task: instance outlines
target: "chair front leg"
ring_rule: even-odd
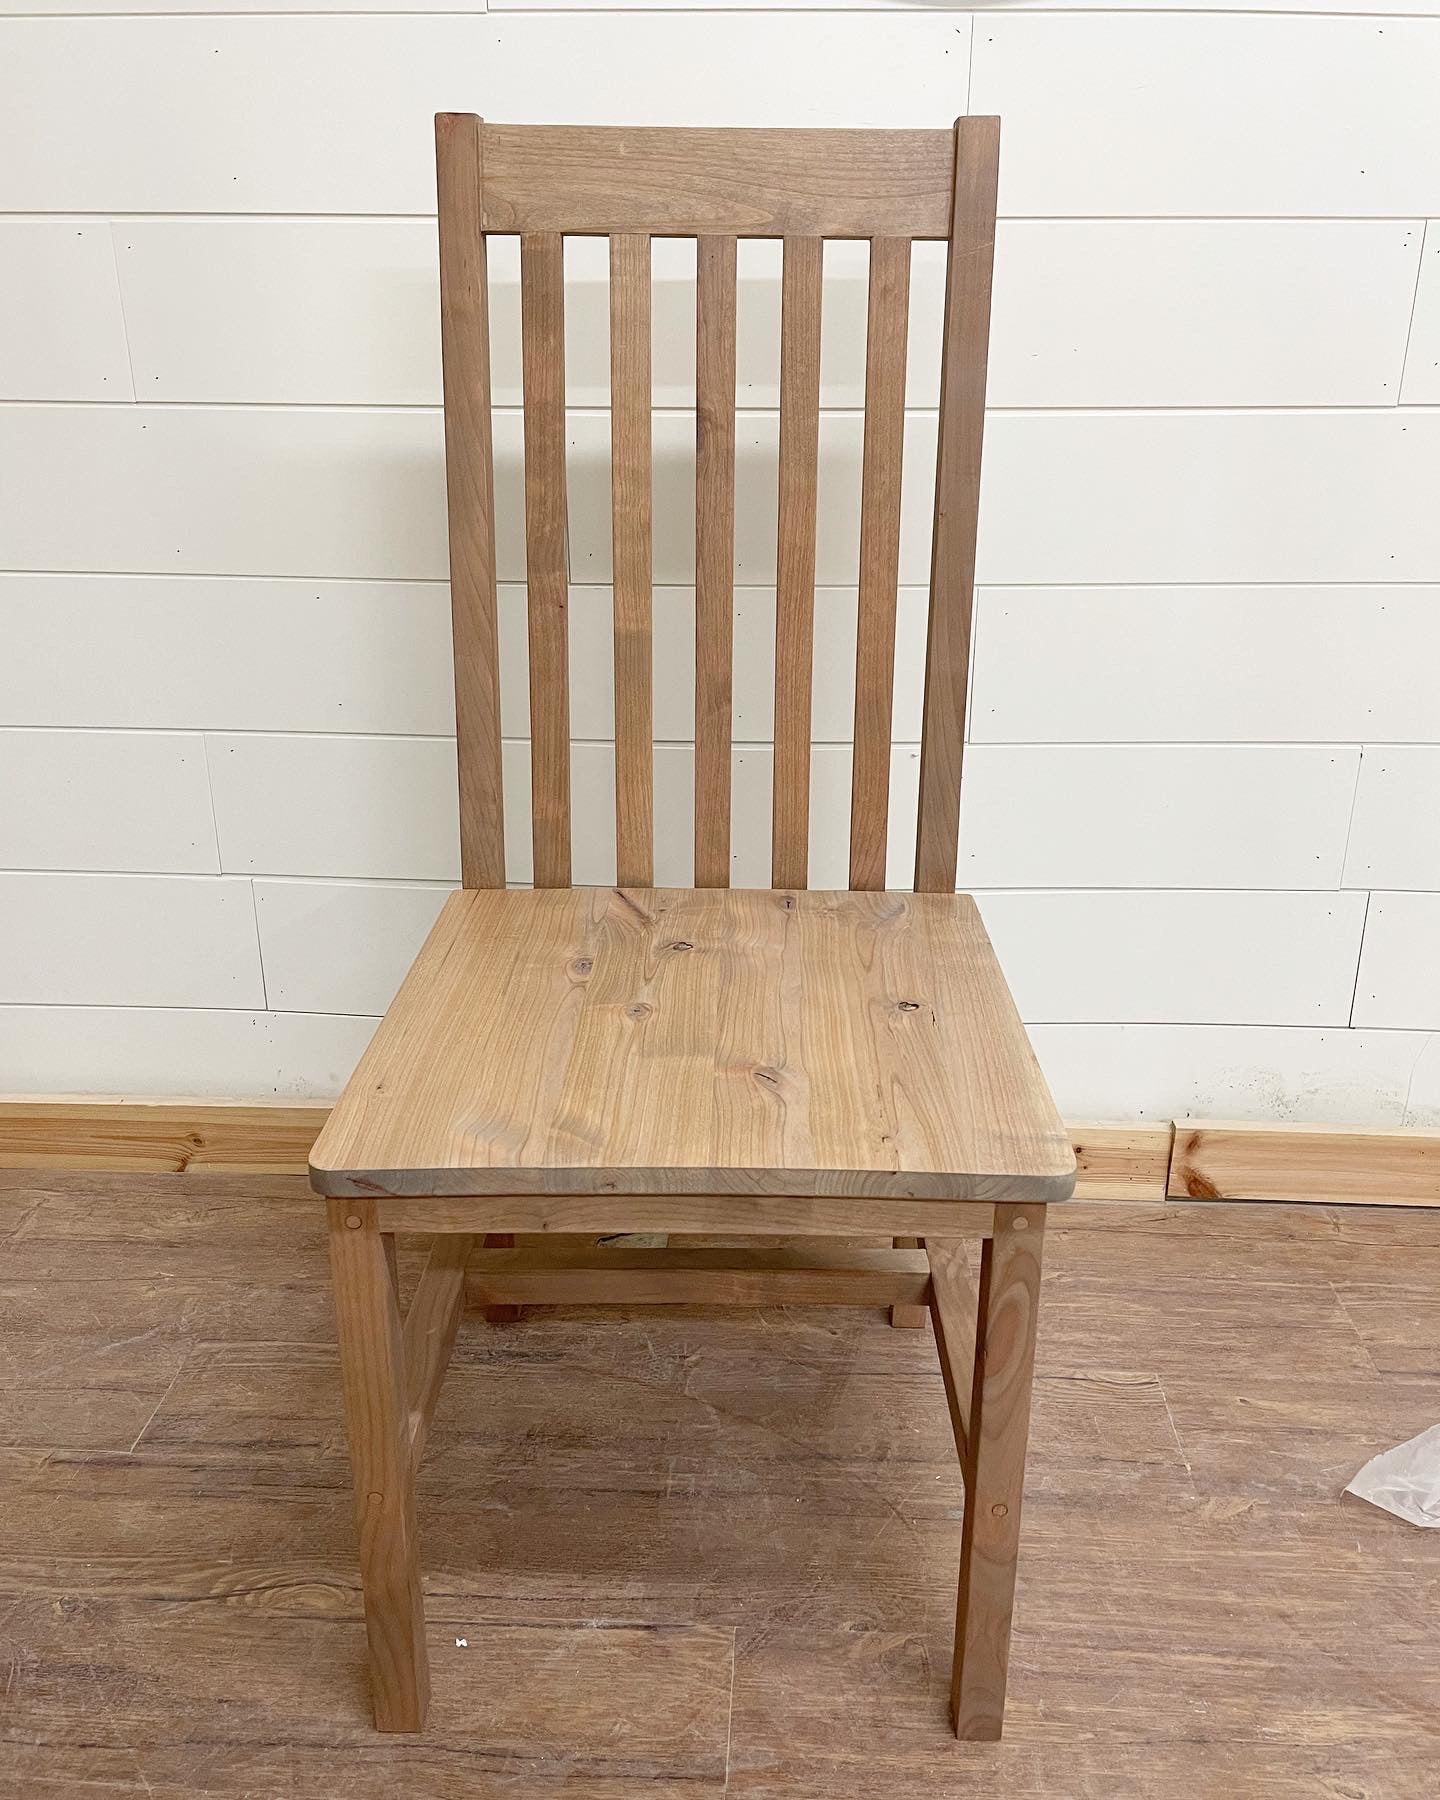
[[[993,1237],[984,1239],[977,1297],[974,1361],[966,1426],[966,1487],[952,1684],[952,1708],[956,1736],[967,1740],[998,1740],[1003,1723],[1035,1352],[1038,1302],[1046,1208],[1042,1205],[996,1205]]]
[[[419,1731],[423,1724],[430,1694],[410,1452],[410,1428],[402,1329],[397,1297],[373,1199],[332,1198],[328,1202],[329,1234],[343,1391],[356,1501],[361,1569],[376,1726],[383,1731]]]

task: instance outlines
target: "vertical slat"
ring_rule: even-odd
[[[494,515],[486,246],[482,230],[482,124],[474,115],[440,114],[436,120],[441,306],[452,623],[455,680],[462,882],[465,887],[504,887],[505,879],[494,538]]]
[[[521,236],[521,303],[530,689],[533,880],[536,887],[567,887],[571,881],[568,656],[568,564],[566,487],[563,239],[559,233],[545,232]]]
[[[736,238],[705,235],[697,239],[695,815],[694,878],[697,887],[728,887],[730,871],[736,401]]]
[[[780,402],[776,660],[771,882],[773,887],[806,887],[808,873],[809,795],[818,458],[819,376],[823,240],[813,238],[785,238],[783,254]]]
[[[855,702],[850,834],[850,887],[859,890],[879,890],[885,887],[888,822],[908,311],[911,249],[908,239],[874,239],[870,250]]]
[[[998,175],[999,120],[982,117],[957,121],[955,129],[955,191],[947,273],[921,763],[915,890],[953,892],[957,866],[960,796],[970,644]]]
[[[610,311],[614,650],[617,880],[621,886],[650,886],[653,882],[651,291],[651,242],[645,235],[621,234],[610,238]]]

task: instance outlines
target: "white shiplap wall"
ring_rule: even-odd
[[[936,126],[969,109],[1005,119],[963,881],[976,890],[1062,1105],[1075,1116],[1217,1115],[1390,1123],[1440,1120],[1440,231],[1440,0],[1173,7],[683,4],[316,0],[288,13],[270,0],[12,0],[0,14],[0,1089],[330,1093],[341,1083],[457,873],[430,120],[439,108],[552,121]],[[694,250],[677,241],[656,250],[657,778],[660,878],[686,880],[691,813]],[[816,882],[844,881],[866,253],[849,245],[827,254],[813,860]],[[581,880],[611,874],[605,251],[574,245],[569,260],[576,854]],[[764,882],[768,813],[778,298],[775,246],[742,251],[735,877]],[[922,249],[915,268],[893,783],[896,885],[904,885],[914,810],[941,264]],[[529,878],[515,260],[494,258],[509,875]]]

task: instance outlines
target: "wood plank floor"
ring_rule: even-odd
[[[959,1745],[947,1733],[946,1694],[962,1495],[929,1332],[890,1331],[881,1313],[532,1313],[513,1326],[467,1321],[436,1419],[419,1498],[436,1691],[424,1740],[382,1740],[369,1731],[355,1561],[320,1208],[297,1181],[232,1177],[0,1177],[0,1795],[495,1800],[566,1793],[580,1800],[792,1800],[1265,1795],[1363,1800],[1434,1793],[1440,1764],[1440,1542],[1339,1494],[1366,1456],[1440,1419],[1440,1214],[1243,1206],[1071,1207],[1052,1213],[1007,1738],[1001,1746]]]

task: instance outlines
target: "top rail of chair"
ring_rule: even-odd
[[[944,130],[780,129],[550,126],[481,123],[482,228],[489,233],[522,233],[783,236],[949,238],[955,185],[956,133]],[[437,129],[475,128],[472,115],[441,114]]]

